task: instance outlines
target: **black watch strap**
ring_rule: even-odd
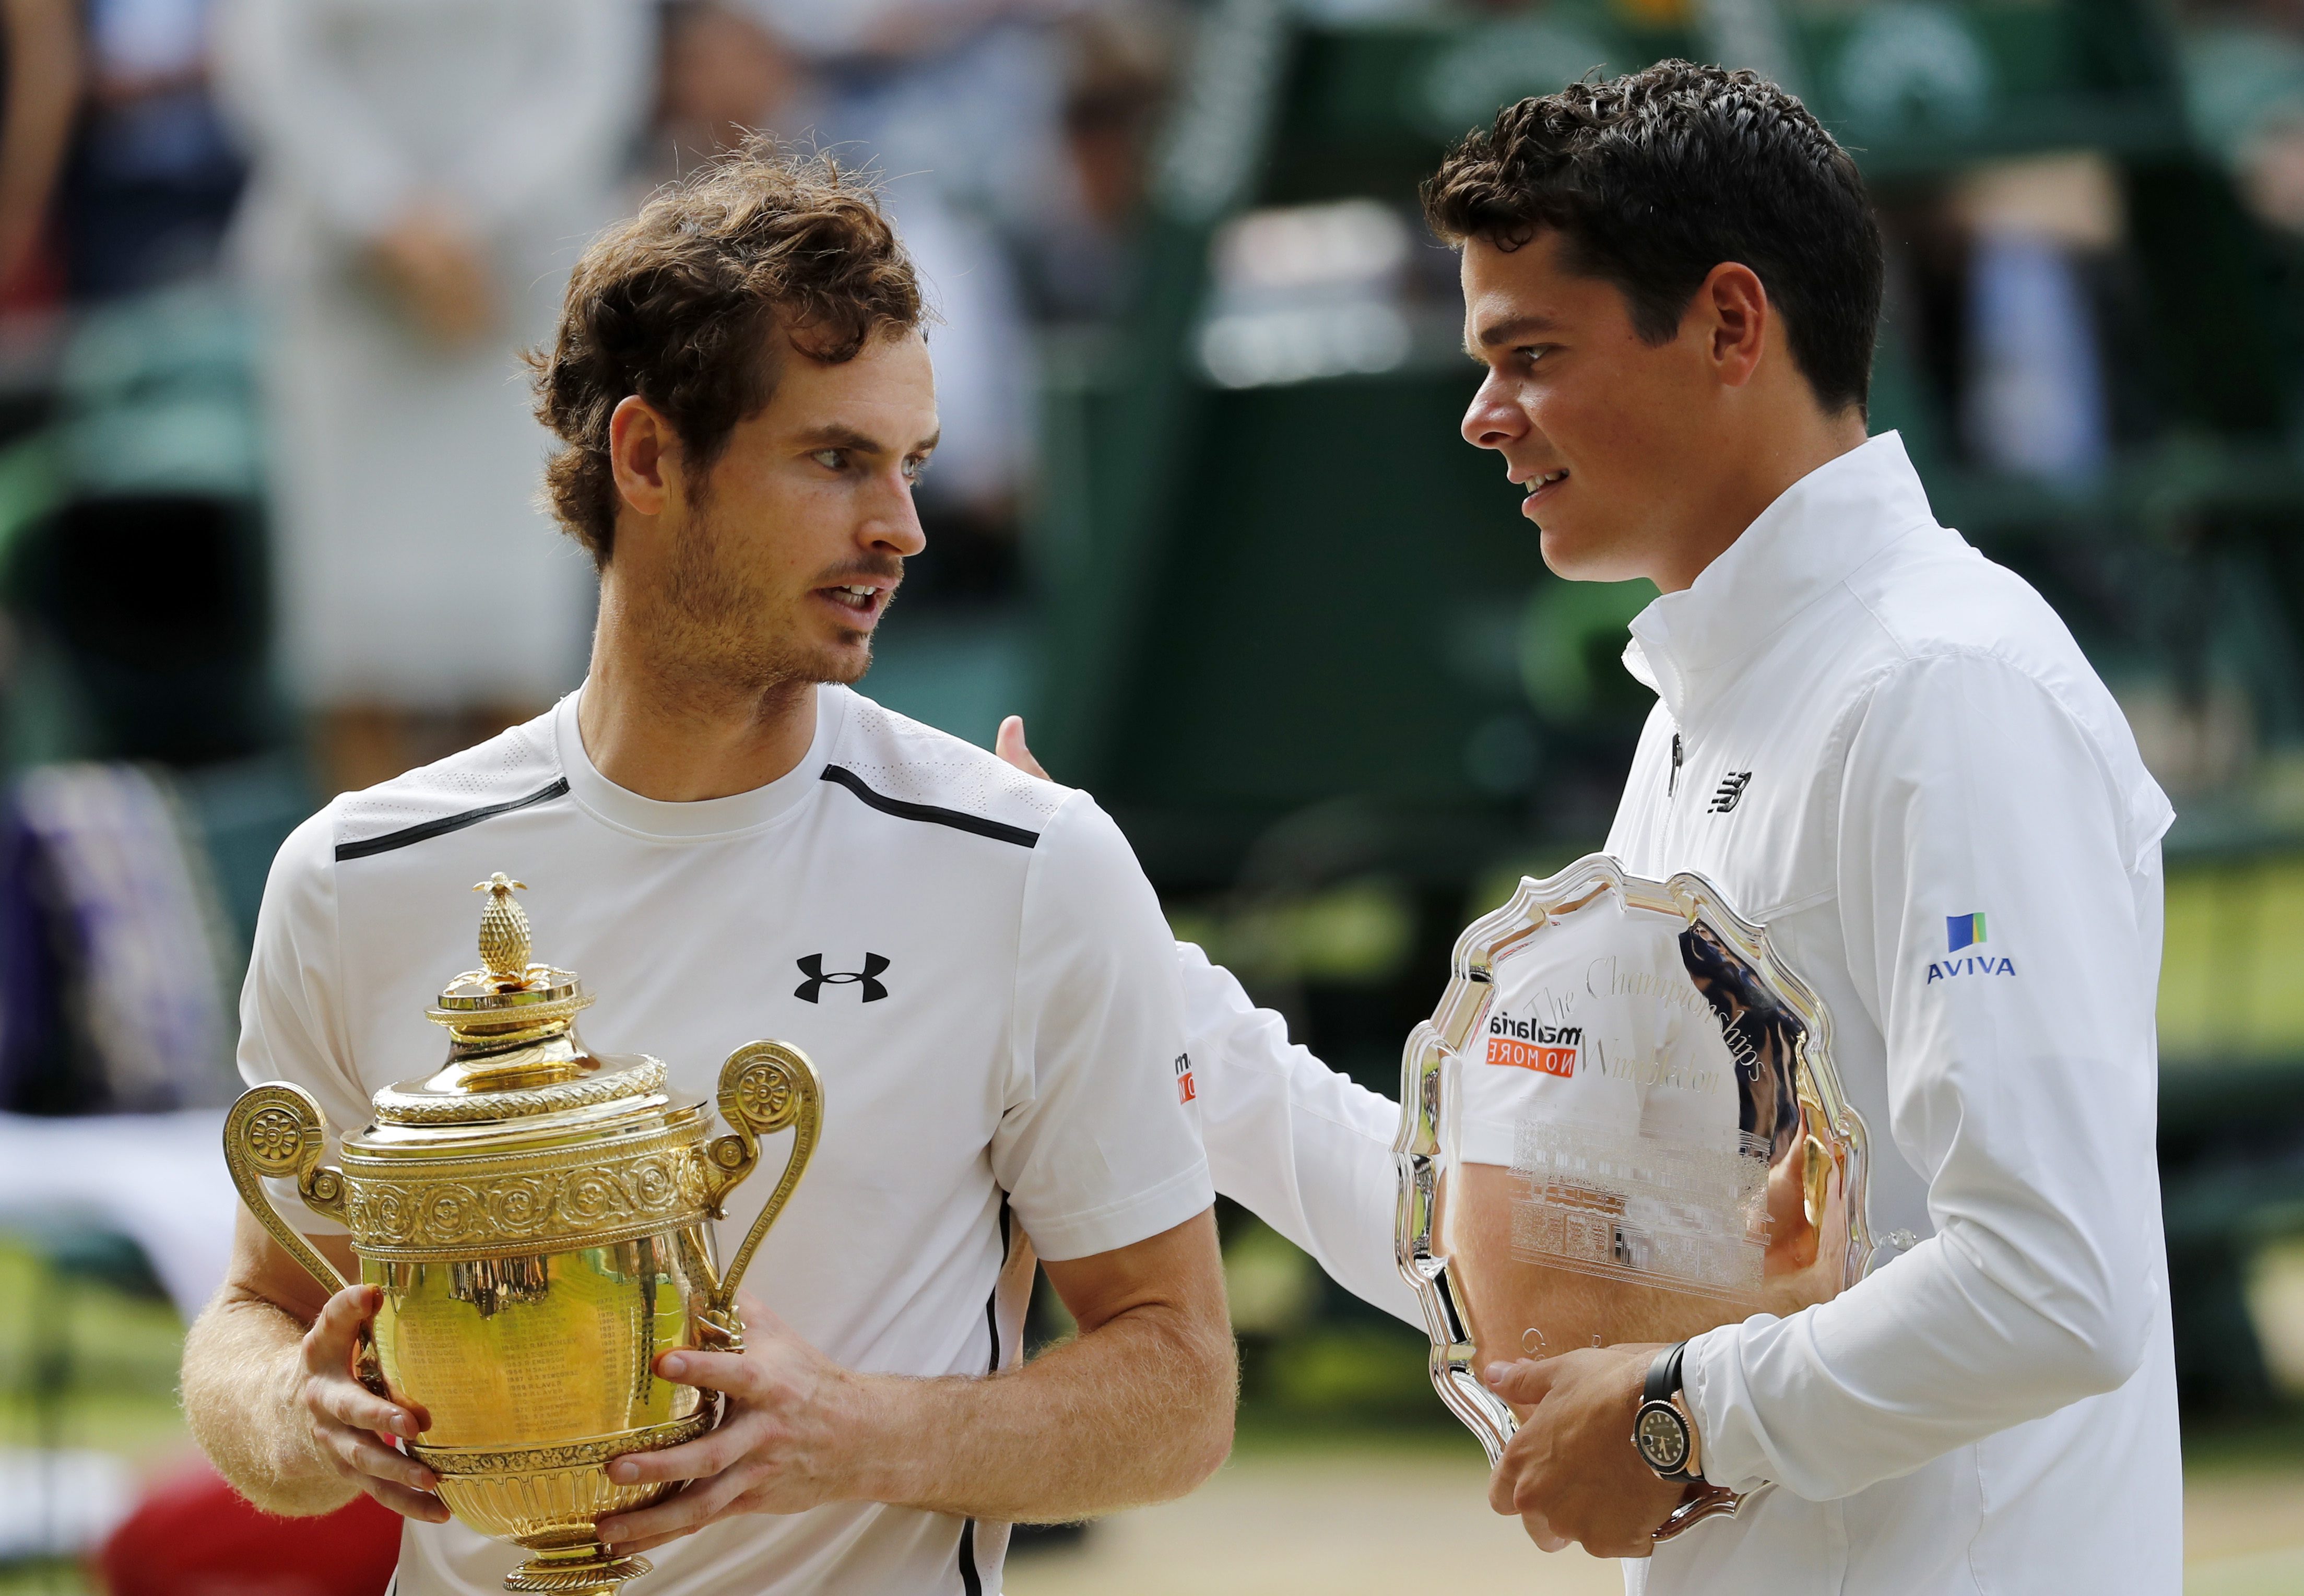
[[[1682,1364],[1687,1341],[1682,1341],[1659,1353],[1652,1362],[1646,1377],[1642,1402],[1667,1402],[1682,1388]]]
[[[1641,1403],[1636,1415],[1634,1441],[1644,1460],[1664,1481],[1686,1483],[1701,1478],[1689,1464],[1693,1461],[1693,1430],[1687,1415],[1671,1400],[1682,1388],[1682,1365],[1686,1342],[1664,1349],[1651,1362],[1644,1380]],[[1680,1462],[1669,1466],[1649,1448],[1650,1430],[1657,1425],[1678,1434]]]

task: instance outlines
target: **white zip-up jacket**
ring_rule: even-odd
[[[1684,1365],[1707,1479],[1753,1494],[1740,1516],[1702,1523],[1625,1569],[1634,1596],[2102,1591],[2172,1596],[2181,1589],[2181,1475],[2155,1142],[2162,836],[2172,816],[2118,709],[2064,626],[2034,590],[1936,523],[1897,436],[1888,433],[1816,471],[1784,493],[1686,591],[1661,596],[1635,619],[1626,665],[1658,692],[1606,847],[1636,874],[1700,870],[1755,921],[1831,1008],[1840,1078],[1869,1131],[1872,1271],[1837,1299],[1783,1320],[1763,1314],[1696,1338]],[[1354,1291],[1420,1327],[1421,1315],[1392,1261],[1394,1105],[1325,1068],[1195,948],[1182,947],[1190,1031],[1216,1184],[1273,1224]]]

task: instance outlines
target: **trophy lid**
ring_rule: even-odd
[[[512,894],[526,886],[498,872],[472,888],[487,894],[478,937],[481,967],[455,976],[426,1014],[450,1032],[449,1058],[445,1067],[429,1077],[389,1087],[375,1095],[374,1107],[382,1124],[424,1125],[517,1118],[605,1104],[662,1091],[665,1066],[650,1058],[604,1060],[590,1054],[574,1031],[575,1016],[594,1001],[577,973],[531,960],[531,931],[526,913]]]

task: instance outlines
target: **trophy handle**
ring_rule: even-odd
[[[279,1244],[332,1295],[347,1288],[345,1278],[277,1211],[262,1183],[264,1177],[293,1178],[303,1199],[313,1210],[341,1222],[343,1216],[343,1179],[340,1169],[321,1165],[327,1124],[317,1099],[301,1088],[282,1082],[254,1087],[239,1097],[225,1117],[222,1147],[232,1179],[249,1210]]]
[[[821,1128],[823,1092],[818,1071],[803,1052],[784,1042],[762,1040],[740,1048],[724,1063],[716,1101],[731,1130],[710,1143],[707,1156],[720,1176],[713,1198],[716,1218],[726,1194],[749,1176],[758,1161],[758,1138],[793,1126],[795,1134],[782,1176],[711,1297],[710,1309],[728,1331],[741,1336],[741,1322],[733,1310],[737,1288],[757,1249],[788,1201],[811,1156]]]

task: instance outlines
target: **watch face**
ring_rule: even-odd
[[[1642,1456],[1653,1470],[1668,1473],[1682,1468],[1688,1457],[1690,1439],[1686,1422],[1669,1403],[1653,1403],[1644,1406],[1637,1414],[1634,1439]]]

